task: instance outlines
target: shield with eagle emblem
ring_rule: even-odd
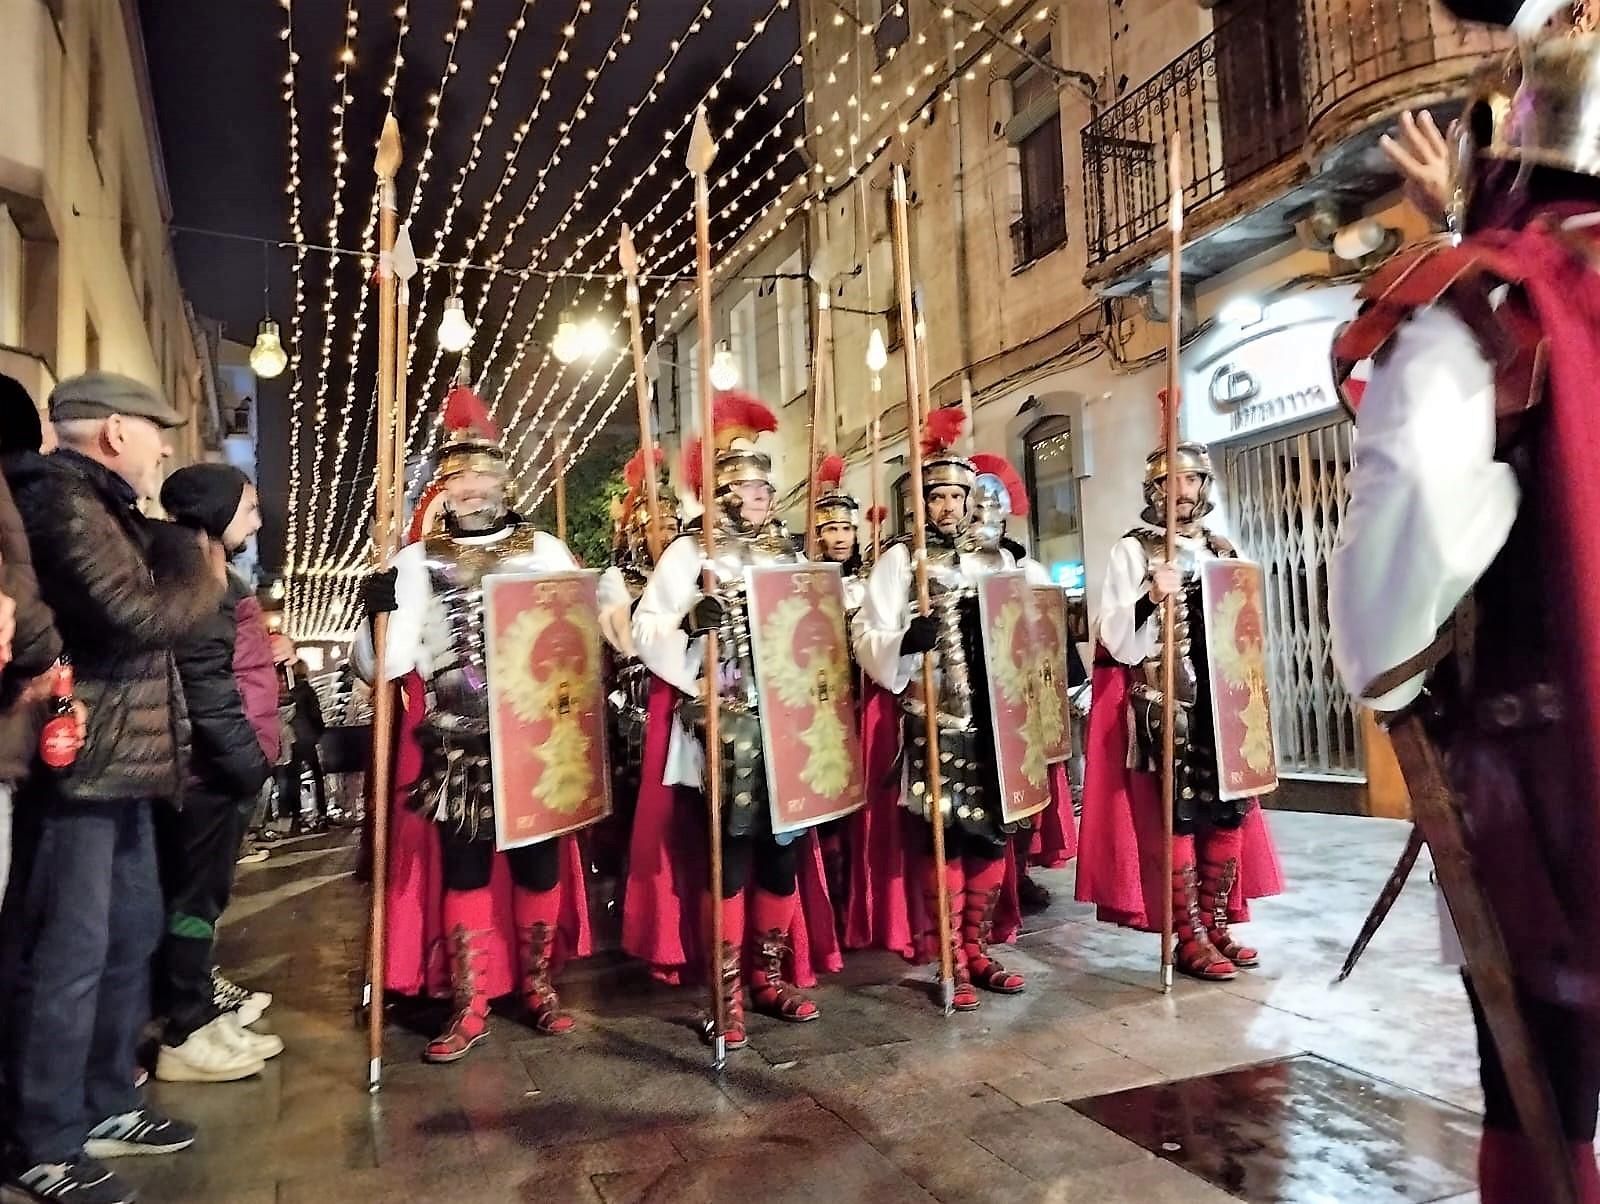
[[[1045,809],[1051,803],[1049,761],[1070,741],[1064,695],[1057,687],[1066,665],[1055,625],[1055,607],[1048,606],[1023,571],[998,572],[982,578],[977,589],[1002,817],[1007,824],[1023,820]]]
[[[760,719],[773,831],[780,836],[849,814],[865,804],[865,791],[859,735],[855,718],[842,577],[836,564],[807,563],[747,568],[746,589],[760,702]]]
[[[1278,781],[1268,690],[1268,674],[1265,650],[1266,621],[1263,600],[1264,575],[1260,565],[1240,559],[1226,558],[1205,561],[1199,568],[1217,757],[1219,798],[1228,799],[1255,797],[1276,790]]]
[[[487,575],[483,581],[486,633],[486,657],[497,849],[506,850],[558,837],[594,824],[612,813],[602,685],[602,646],[598,622],[598,573],[583,571]]]

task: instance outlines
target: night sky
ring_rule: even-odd
[[[668,61],[671,40],[685,39],[654,104],[644,106],[579,212],[544,254],[550,269],[603,221],[579,265],[614,262],[618,199],[725,67],[759,18],[772,14],[710,106],[713,129],[726,129],[797,51],[797,4],[778,10],[773,0],[717,0],[700,33],[684,37],[697,12],[686,0],[641,0],[630,42],[617,44],[629,8],[625,1],[547,0],[469,0],[468,25],[455,46],[456,70],[444,88],[429,171],[411,226],[418,256],[438,254],[437,233],[491,96],[491,80],[519,11],[526,14],[475,169],[468,174],[442,257],[463,258],[505,170],[515,131],[532,113],[544,86],[550,91],[516,161],[517,171],[472,258],[483,262],[498,247],[558,148],[562,157],[506,253],[507,266],[522,266],[570,208],[572,197]],[[141,0],[140,6],[177,225],[268,238],[287,238],[290,215],[284,11],[274,0]],[[311,253],[304,264],[306,326],[301,333],[302,513],[332,514],[336,547],[357,529],[359,504],[370,491],[371,451],[361,436],[370,426],[376,296],[371,297],[343,462],[335,451],[349,387],[354,317],[366,278],[359,259],[338,260],[331,364],[322,357],[329,258]],[[308,242],[326,242],[333,202],[335,73],[345,37],[345,5],[336,0],[294,0],[295,97],[300,122],[302,227]],[[262,314],[263,272],[270,272],[270,311],[288,331],[294,296],[294,252],[255,244],[178,232],[175,242],[184,287],[199,313],[222,321],[230,338],[249,344]],[[387,106],[382,88],[393,65],[398,25],[395,0],[360,0],[344,134],[346,154],[338,244],[359,249],[372,204],[372,150]],[[402,214],[415,195],[431,105],[450,51],[444,37],[462,14],[462,0],[411,0],[395,105],[408,161],[398,183]],[[268,566],[281,562],[288,480],[290,375],[262,388],[260,464],[267,525],[261,546]],[[561,305],[577,294],[578,282],[527,283],[484,388],[492,398],[547,287],[550,292],[536,337],[549,338]],[[790,67],[780,90],[752,110],[720,153],[716,171],[738,158],[800,98],[799,69]],[[774,164],[778,177],[760,195],[771,195],[804,167],[791,142],[802,126],[797,113],[764,146],[733,192]],[[446,273],[434,273],[411,379],[413,405],[435,355],[433,328],[450,285]],[[685,159],[683,138],[621,211],[635,225],[664,194]],[[479,370],[517,284],[502,277],[494,283],[472,353]],[[534,392],[525,421],[555,378],[527,379],[540,354],[536,349],[506,390],[501,422],[531,383]],[[585,72],[603,65],[592,100],[565,149],[557,145],[590,83]],[[639,234],[641,243],[689,209],[686,187]],[[326,380],[329,417],[319,440],[308,419],[320,380]],[[437,408],[456,359],[447,355],[423,404]],[[465,294],[470,315],[483,277],[469,276]],[[575,27],[566,62],[555,61],[569,22]],[[315,459],[321,460],[318,497],[306,497]],[[623,406],[612,424],[623,432],[630,407]],[[664,245],[677,245],[687,229],[679,225]]]

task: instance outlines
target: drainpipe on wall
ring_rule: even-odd
[[[952,83],[953,99],[947,104],[953,165],[952,200],[955,241],[955,305],[958,349],[960,357],[961,404],[966,414],[968,452],[972,451],[975,438],[975,412],[971,379],[968,369],[973,360],[968,310],[969,265],[964,182],[964,151],[962,135],[960,75],[955,71],[958,64],[953,23],[946,22],[947,66],[953,74]]]

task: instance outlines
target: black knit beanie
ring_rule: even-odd
[[[202,463],[184,467],[171,474],[164,483],[160,497],[161,505],[176,522],[205,531],[210,536],[220,539],[236,514],[245,486],[250,483],[245,474],[231,465],[219,463]]]

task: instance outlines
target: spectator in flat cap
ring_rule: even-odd
[[[176,660],[191,723],[193,753],[181,808],[158,802],[154,812],[160,874],[167,910],[167,924],[155,970],[155,1004],[165,1019],[154,1076],[166,1082],[230,1082],[260,1073],[265,1059],[282,1052],[282,1040],[248,1030],[271,996],[253,992],[248,1014],[228,1007],[213,983],[215,928],[229,900],[239,847],[258,793],[271,774],[271,763],[248,714],[236,664],[242,622],[260,622],[252,589],[230,572],[224,597],[204,622],[175,645]],[[261,524],[256,488],[242,472],[227,464],[198,464],[176,471],[161,490],[161,505],[176,523],[196,530],[228,557],[242,551]],[[274,706],[276,677],[268,655],[263,669]]]
[[[200,532],[144,517],[136,503],[157,495],[169,449],[163,432],[182,421],[151,389],[127,378],[95,372],[60,382],[48,407],[62,445],[55,454],[8,466],[8,478],[23,520],[40,590],[75,668],[77,694],[89,708],[86,741],[70,768],[36,773],[19,795],[16,807],[17,873],[0,927],[3,961],[17,968],[7,1016],[0,1020],[9,1146],[15,1153],[9,1182],[26,1190],[47,1179],[58,1196],[123,1186],[97,1160],[127,1153],[166,1153],[192,1145],[195,1130],[140,1106],[132,1080],[138,1035],[149,1014],[149,963],[160,941],[164,917],[152,828],[152,805],[178,797],[189,751],[189,723],[172,651],[215,612],[224,592],[225,569],[219,545]]]

